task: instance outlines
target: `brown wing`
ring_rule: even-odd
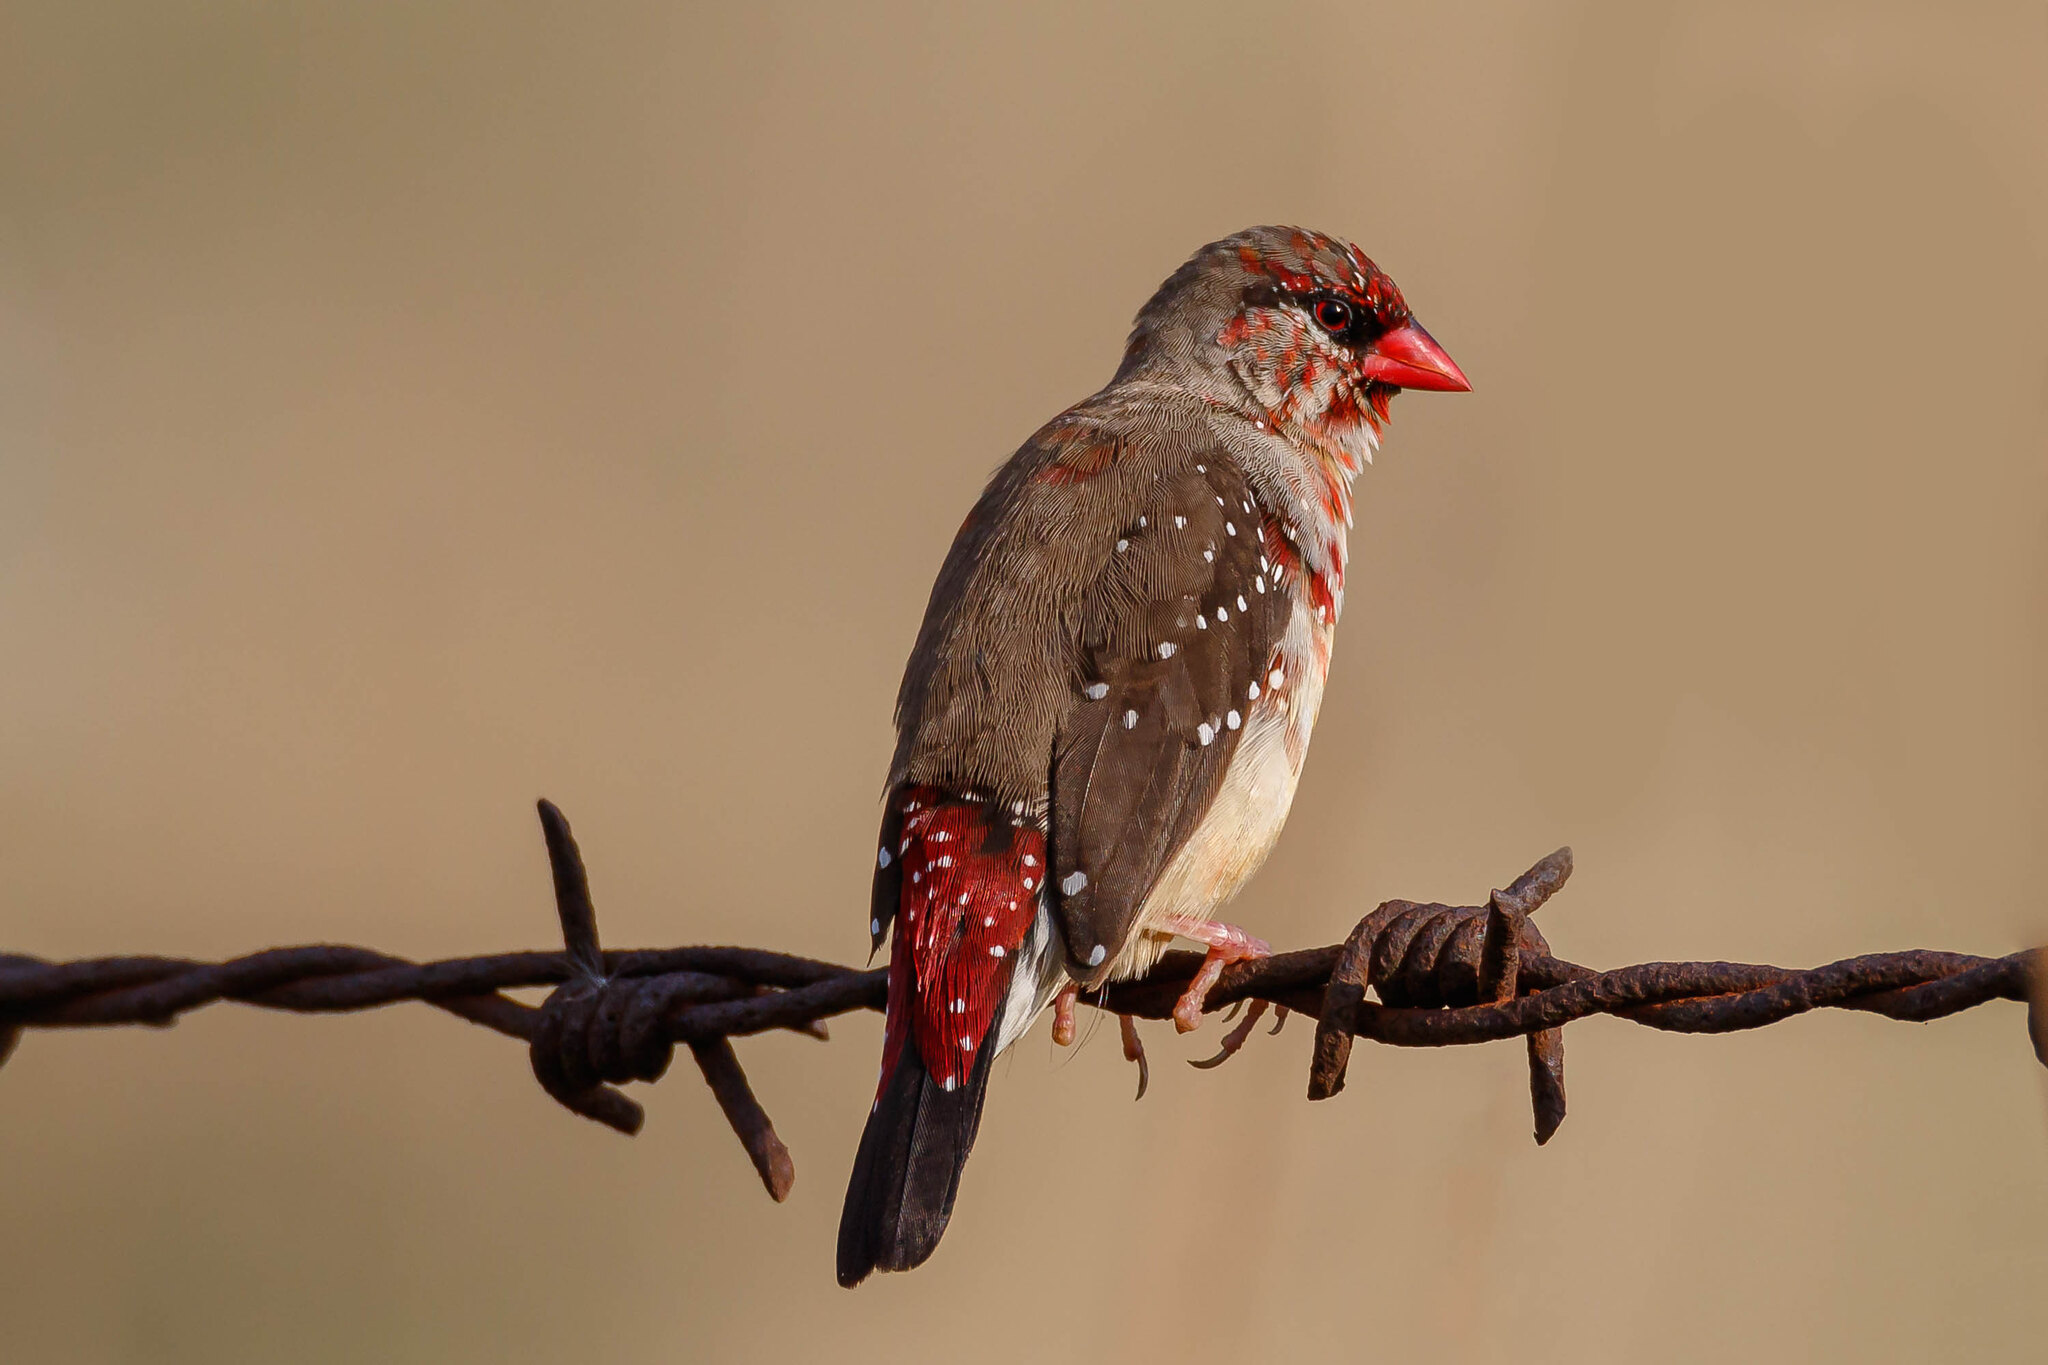
[[[1263,675],[1286,627],[1289,604],[1262,555],[1260,507],[1247,481],[1230,463],[1214,460],[1159,478],[1144,510],[1124,529],[1102,578],[1084,595],[1081,618],[1083,698],[1061,727],[1054,756],[1051,797],[1053,883],[1072,967],[1091,986],[1107,976],[1157,879],[1206,814],[1241,737],[1250,684]]]

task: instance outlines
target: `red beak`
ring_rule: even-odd
[[[1447,354],[1419,324],[1412,321],[1384,334],[1370,346],[1360,368],[1366,378],[1405,389],[1448,391],[1469,391],[1471,387],[1465,375]]]

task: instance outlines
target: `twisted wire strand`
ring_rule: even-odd
[[[417,1000],[527,1043],[536,1080],[564,1107],[631,1135],[645,1114],[617,1085],[662,1077],[677,1045],[686,1046],[772,1198],[787,1198],[794,1164],[750,1086],[730,1040],[777,1029],[824,1038],[830,1017],[886,1005],[886,973],[766,950],[715,946],[603,951],[581,855],[559,809],[539,802],[565,947],[559,951],[522,951],[419,963],[358,946],[327,944],[275,948],[216,963],[150,955],[58,962],[0,953],[0,1064],[28,1029],[171,1024],[182,1014],[223,1000],[298,1013],[340,1013]],[[1571,850],[1559,849],[1479,907],[1388,901],[1362,920],[1344,943],[1236,964],[1225,970],[1205,1004],[1213,1012],[1253,999],[1318,1019],[1308,1097],[1324,1100],[1342,1089],[1354,1039],[1428,1048],[1526,1038],[1538,1143],[1547,1141],[1565,1117],[1562,1027],[1600,1013],[1666,1031],[1710,1034],[1762,1027],[1817,1008],[1846,1008],[1919,1023],[2000,999],[2026,1001],[2034,1054],[2048,1067],[2048,948],[1991,957],[1927,950],[1870,954],[1804,970],[1733,962],[1650,962],[1603,972],[1555,957],[1530,917],[1571,875]],[[1165,1019],[1202,962],[1199,953],[1172,952],[1147,975],[1086,999],[1106,1012]],[[531,986],[553,988],[539,1007],[502,994]]]

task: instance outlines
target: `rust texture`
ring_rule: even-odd
[[[572,1111],[631,1135],[642,1126],[643,1108],[617,1087],[663,1076],[679,1043],[688,1049],[771,1198],[786,1198],[794,1178],[793,1161],[746,1079],[731,1040],[779,1028],[823,1039],[829,1017],[885,1005],[886,973],[746,947],[603,951],[581,854],[560,811],[544,800],[539,806],[565,948],[417,963],[361,947],[326,945],[276,948],[217,963],[142,955],[59,963],[0,953],[0,1064],[28,1029],[169,1024],[186,1012],[223,1000],[300,1013],[340,1013],[417,1000],[527,1043],[533,1072],[545,1092]],[[2025,1002],[2034,1054],[2048,1066],[2048,948],[1990,957],[1926,950],[1872,954],[1805,970],[1729,962],[1654,962],[1602,972],[1555,957],[1531,917],[1570,877],[1571,851],[1559,849],[1477,907],[1389,900],[1360,921],[1343,943],[1230,966],[1206,1001],[1210,1011],[1261,1001],[1317,1018],[1308,1097],[1325,1100],[1342,1090],[1355,1038],[1423,1048],[1526,1039],[1536,1142],[1547,1142],[1564,1119],[1563,1026],[1599,1013],[1670,1032],[1715,1033],[1762,1027],[1817,1008],[1852,1009],[1905,1021],[1928,1021],[1999,999]],[[1176,951],[1144,977],[1082,998],[1114,1013],[1164,1020],[1202,958]],[[539,1007],[502,994],[518,987],[554,987]]]

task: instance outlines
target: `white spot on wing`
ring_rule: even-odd
[[[1098,944],[1093,949],[1088,960],[1088,964],[1090,967],[1100,965],[1106,955],[1106,949],[1104,945]]]
[[[1127,730],[1134,729],[1138,719],[1138,713],[1133,709],[1127,709],[1124,713],[1122,719],[1123,727]]]
[[[1197,733],[1200,744],[1204,746],[1210,745],[1215,737],[1215,730],[1209,723],[1203,722],[1198,726]]]
[[[1092,700],[1099,700],[1107,696],[1108,690],[1107,684],[1098,682],[1087,686],[1083,690],[1085,696]]]
[[[884,846],[878,850],[878,868],[887,868],[891,861],[891,855],[888,849]]]
[[[1241,716],[1237,710],[1232,709],[1227,712],[1225,719],[1228,727],[1231,731],[1239,730],[1241,723]]]
[[[1077,894],[1087,886],[1088,878],[1084,871],[1076,870],[1063,879],[1061,883],[1061,888],[1064,894],[1071,896]]]

